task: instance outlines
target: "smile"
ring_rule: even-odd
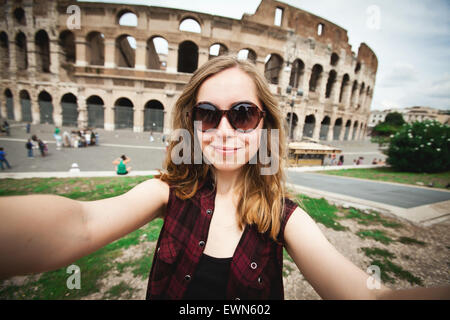
[[[212,147],[216,152],[224,154],[232,154],[236,152],[242,148],[234,148],[222,147],[218,147],[212,146]]]

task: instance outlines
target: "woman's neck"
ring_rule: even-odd
[[[217,190],[217,194],[221,196],[225,196],[232,195],[235,191],[239,181],[242,170],[238,169],[239,170],[231,171],[222,171],[216,170],[215,174],[216,176]]]

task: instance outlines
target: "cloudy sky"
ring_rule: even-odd
[[[360,43],[364,42],[372,48],[378,57],[379,66],[372,105],[372,109],[400,108],[418,105],[450,110],[450,1],[445,0],[315,0],[286,0],[280,1],[320,16],[346,29],[353,51],[357,52]],[[177,8],[240,19],[244,13],[254,13],[261,0],[141,0],[111,0],[102,2],[142,4]]]

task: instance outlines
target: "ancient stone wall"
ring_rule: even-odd
[[[81,127],[96,126],[111,130],[128,128],[138,132],[150,130],[170,132],[171,110],[184,85],[189,81],[192,72],[212,57],[227,53],[252,61],[266,78],[286,117],[286,127],[292,139],[299,140],[306,137],[328,141],[361,139],[366,131],[378,64],[376,55],[364,42],[355,54],[348,42],[347,31],[331,22],[302,10],[277,1],[262,0],[254,15],[246,14],[239,20],[195,12],[159,7],[88,2],[31,0],[0,0],[0,105],[0,115],[22,121],[51,122],[57,125],[72,123]],[[80,28],[68,28],[67,22],[76,22],[71,11],[67,9],[74,4],[80,9]]]

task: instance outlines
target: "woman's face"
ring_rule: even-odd
[[[196,133],[200,143],[203,155],[217,170],[228,171],[233,171],[240,168],[250,160],[256,153],[260,144],[261,131],[264,119],[261,119],[256,129],[250,132],[245,133],[236,131],[229,122],[226,116],[223,116],[217,128],[203,132],[197,129]],[[256,87],[253,80],[248,74],[236,67],[223,71],[209,78],[200,86],[197,97],[197,102],[209,102],[222,110],[229,110],[234,103],[244,101],[251,102],[257,106],[262,111],[262,104],[257,97]]]

